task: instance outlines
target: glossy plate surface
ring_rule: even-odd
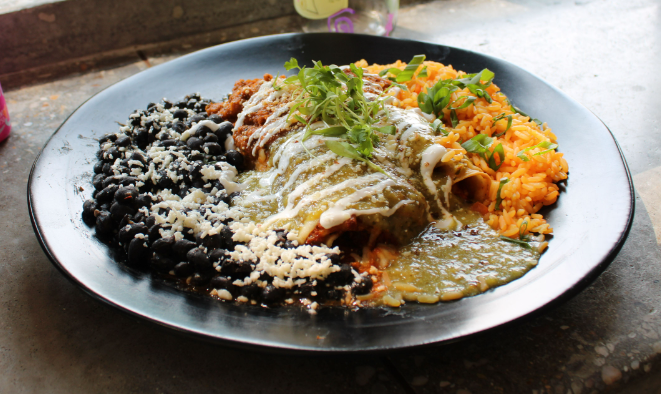
[[[627,236],[633,214],[633,190],[628,169],[615,140],[605,125],[588,110],[531,73],[502,60],[460,49],[420,42],[369,36],[329,34],[288,34],[239,41],[203,50],[147,70],[114,85],[94,96],[73,113],[51,138],[34,164],[28,186],[29,209],[36,234],[49,258],[72,281],[90,295],[119,309],[157,324],[207,339],[238,345],[327,352],[386,350],[454,340],[507,323],[564,300],[579,292],[601,273],[613,259]],[[92,230],[81,221],[82,203],[92,195],[91,178],[98,136],[119,130],[116,122],[124,122],[132,111],[165,97],[176,101],[192,91],[217,100],[228,94],[236,80],[262,77],[264,73],[276,74],[290,57],[296,57],[300,63],[310,65],[312,60],[341,65],[362,59],[372,63],[389,63],[399,59],[406,61],[414,55],[423,53],[431,60],[453,65],[455,69],[476,73],[486,67],[495,72],[495,82],[510,99],[525,112],[548,123],[558,137],[560,148],[570,165],[570,174],[557,203],[545,215],[556,232],[538,266],[516,281],[478,296],[436,305],[407,304],[399,309],[367,309],[352,311],[335,308],[322,309],[316,316],[294,307],[269,309],[227,303],[180,292],[167,283],[148,274],[131,271],[115,262],[109,249],[95,238]]]

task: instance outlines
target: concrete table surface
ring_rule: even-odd
[[[30,168],[41,147],[64,119],[90,96],[113,83],[178,55],[156,57],[109,69],[6,92],[13,128],[11,137],[0,145],[0,298],[0,392],[98,393],[154,392],[159,393],[215,392],[230,393],[487,393],[661,393],[661,144],[661,73],[661,4],[655,0],[532,1],[518,0],[450,0],[403,8],[395,35],[461,47],[502,58],[532,71],[589,108],[609,126],[621,145],[632,172],[637,191],[636,213],[631,234],[614,262],[598,280],[571,301],[543,315],[461,342],[376,356],[326,357],[287,356],[240,351],[192,340],[132,319],[91,299],[63,277],[48,260],[35,238],[26,209],[26,183]]]

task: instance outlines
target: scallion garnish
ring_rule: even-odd
[[[504,149],[502,144],[498,144],[491,152],[488,148],[493,144],[494,139],[483,134],[479,134],[464,143],[460,144],[468,153],[476,153],[484,159],[492,170],[497,171],[504,161],[505,157]],[[497,165],[495,157],[497,153],[499,158],[499,162]]]
[[[501,239],[505,241],[519,245],[526,249],[532,249],[532,247],[528,242],[517,239],[512,238],[501,235],[500,238]]]
[[[379,76],[384,76],[387,74],[391,74],[395,77],[391,79],[398,83],[406,82],[412,79],[414,74],[425,59],[427,57],[424,55],[415,55],[403,70],[398,69],[394,68],[385,69],[379,72]],[[426,77],[426,66],[421,73],[424,71],[424,76],[419,75],[419,77]]]
[[[530,161],[530,159],[525,153],[531,150],[537,148],[541,148],[546,150],[538,152],[531,156],[538,156],[551,151],[557,148],[558,146],[557,144],[546,141],[539,142],[540,143],[522,150],[517,153],[517,157],[521,159],[521,160],[525,162]]]
[[[503,135],[511,128],[512,122],[512,115],[505,115],[504,113],[500,115],[493,119],[492,123],[492,127],[495,126],[496,122],[503,119],[507,118],[508,120],[506,129],[502,132],[494,135],[494,137],[499,137]]]
[[[509,182],[509,178],[501,178],[497,192],[495,210],[500,210],[502,202],[501,192],[504,185],[508,183]]]

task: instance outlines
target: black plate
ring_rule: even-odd
[[[371,36],[328,34],[287,34],[239,41],[203,50],[147,70],[114,85],[93,97],[72,114],[47,143],[32,169],[28,189],[29,207],[34,229],[47,255],[66,276],[90,295],[123,311],[170,328],[209,339],[241,345],[255,345],[281,349],[338,352],[394,349],[458,339],[507,323],[564,300],[580,291],[602,272],[615,256],[628,234],[634,209],[633,190],[628,169],[617,143],[605,125],[588,110],[536,76],[508,62],[465,50],[427,43]],[[115,262],[106,246],[95,239],[92,230],[81,222],[82,202],[92,194],[91,177],[98,137],[105,133],[118,131],[117,121],[123,122],[133,110],[165,97],[176,100],[191,92],[199,92],[205,97],[221,99],[239,78],[259,78],[266,72],[276,74],[290,57],[297,57],[302,64],[310,64],[312,59],[342,65],[364,58],[371,63],[388,63],[422,53],[430,60],[454,65],[455,69],[476,72],[486,67],[496,73],[495,83],[524,111],[546,121],[558,137],[560,148],[570,165],[570,175],[557,204],[545,215],[556,232],[538,266],[518,280],[478,296],[436,305],[407,304],[399,309],[364,309],[355,312],[331,307],[312,315],[297,308],[263,308],[231,304],[181,292],[151,276],[130,271]]]

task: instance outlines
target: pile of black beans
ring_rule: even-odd
[[[355,294],[365,294],[371,290],[372,282],[368,276],[356,283],[349,264],[342,263],[339,255],[330,255],[333,262],[341,268],[323,281],[313,280],[291,289],[278,288],[271,284],[272,278],[265,274],[260,275],[260,280],[267,283],[266,287],[253,283],[239,287],[233,284],[237,279],[242,280],[254,270],[255,262],[233,261],[228,254],[237,244],[232,238],[233,232],[225,225],[220,233],[202,238],[189,231],[183,231],[184,238],[176,241],[174,237],[161,237],[161,226],[150,213],[152,205],[158,201],[157,192],[167,189],[183,198],[194,187],[208,194],[215,188],[218,192],[213,197],[215,205],[222,201],[229,205],[236,195],[228,195],[219,180],[210,184],[203,181],[200,169],[202,165],[226,162],[241,172],[244,168],[244,157],[235,150],[225,150],[225,141],[232,133],[233,126],[216,114],[207,116],[205,108],[210,102],[196,94],[192,94],[177,102],[163,100],[160,104],[150,103],[145,110],[135,110],[118,133],[105,134],[99,141],[101,149],[97,152],[92,183],[94,187],[93,198],[84,202],[82,216],[85,223],[94,227],[98,238],[122,252],[125,257],[123,262],[130,267],[142,270],[152,270],[194,291],[207,293],[214,289],[225,289],[235,297],[243,296],[255,303],[272,306],[282,304],[286,298],[301,297],[320,302],[343,299],[347,288]],[[139,180],[131,170],[137,167],[149,168],[151,160],[149,150],[153,147],[162,147],[167,151],[180,153],[168,167],[183,179],[176,183],[163,172],[157,182]],[[182,134],[196,123],[207,119],[219,125],[215,132],[205,126],[197,127],[197,131],[184,142],[173,133]],[[282,247],[295,247],[286,237],[285,231],[278,231]],[[166,121],[156,119],[166,109],[172,114],[173,119]],[[230,220],[226,218],[223,223],[228,224]]]

